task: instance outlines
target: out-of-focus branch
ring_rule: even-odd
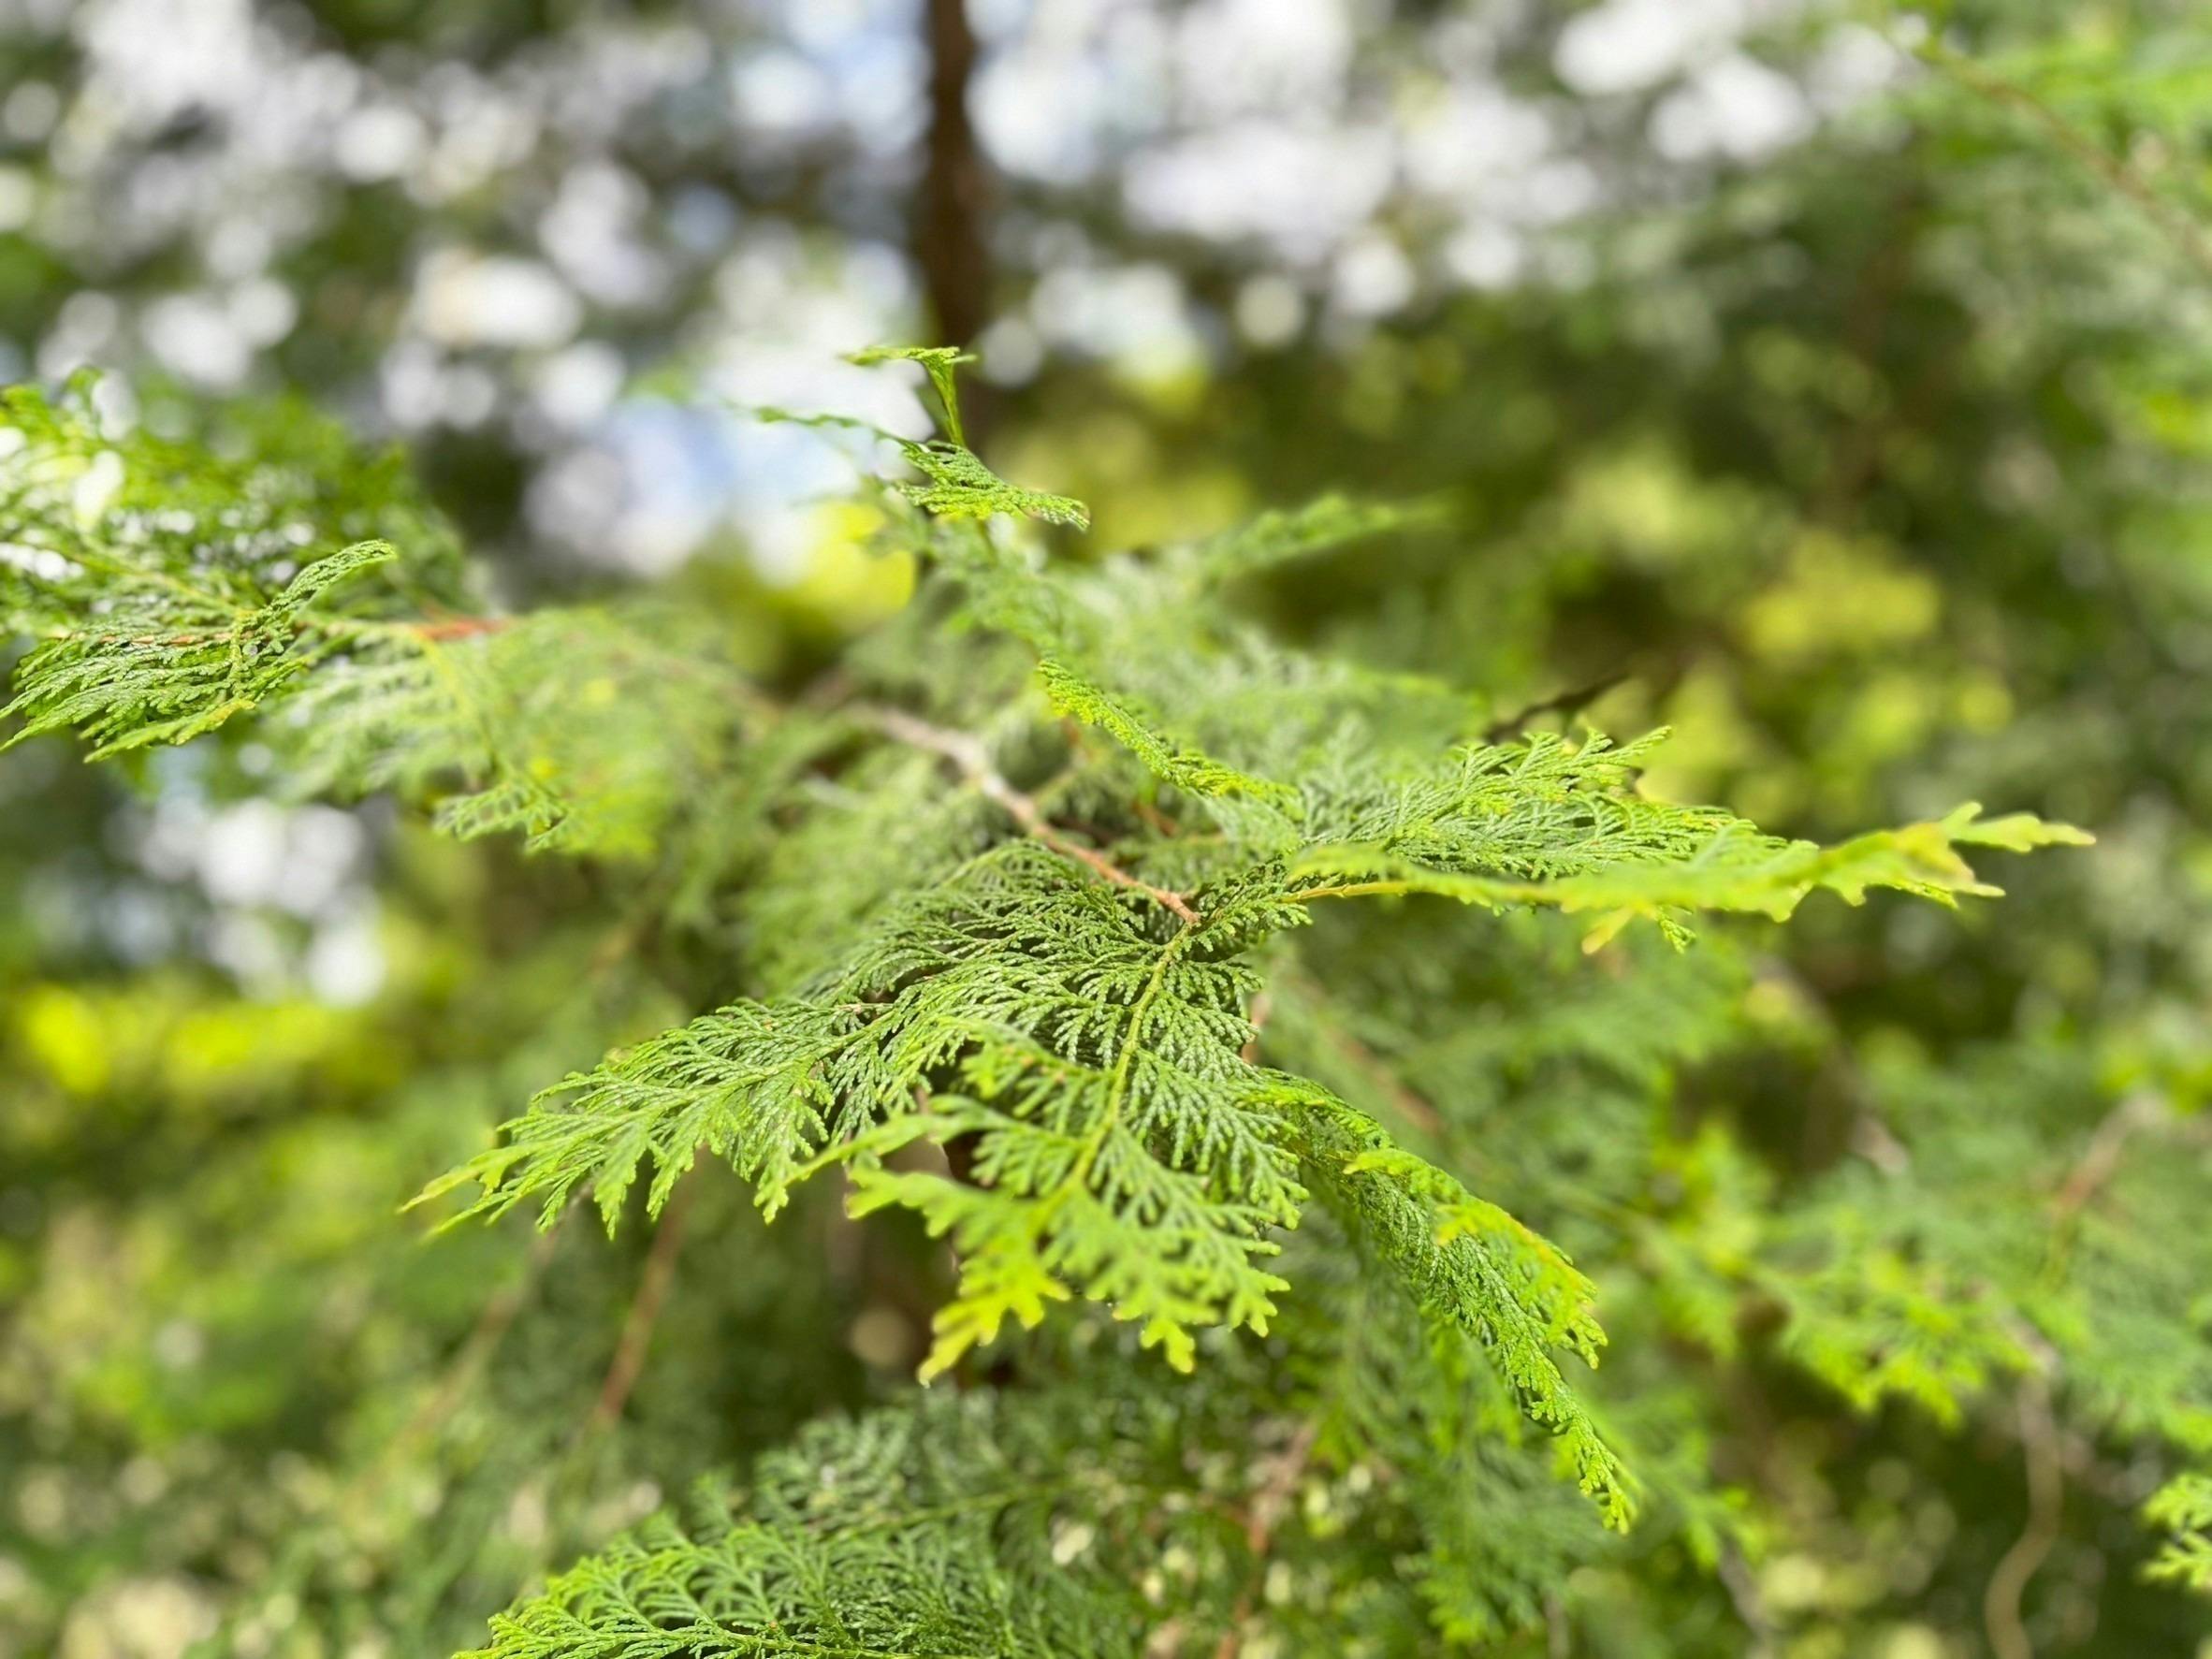
[[[2127,1096],[2100,1122],[2053,1201],[2054,1217],[2062,1223],[2071,1221],[2115,1175],[2129,1141],[2139,1131],[2156,1125],[2168,1112],[2163,1097],[2148,1091]]]
[[[648,1348],[672,1283],[694,1183],[689,1180],[678,1183],[662,1212],[637,1290],[618,1342],[617,1349],[583,1432],[588,1436],[604,1430],[617,1420],[643,1368]]]
[[[2190,216],[2166,197],[2124,159],[2117,157],[2035,94],[1987,70],[1969,58],[1930,38],[1905,48],[1915,58],[1987,101],[2025,115],[2118,196],[2128,201],[2186,256],[2206,279],[2212,280],[2212,242]]]
[[[1746,1650],[1746,1659],[1770,1659],[1774,1652],[1774,1627],[1757,1580],[1739,1544],[1732,1540],[1724,1547],[1716,1565],[1716,1574],[1748,1633],[1751,1644]]]
[[[558,1244],[560,1221],[533,1236],[518,1280],[493,1292],[483,1303],[477,1320],[435,1392],[389,1445],[372,1468],[378,1471],[397,1462],[399,1453],[427,1441],[449,1419],[463,1400],[538,1286]]]
[[[2061,1528],[2063,1486],[2062,1450],[2045,1374],[2038,1368],[2022,1376],[2017,1396],[2018,1417],[2029,1498],[2029,1517],[2023,1531],[2000,1562],[1987,1585],[1985,1599],[1985,1623],[1992,1650],[2000,1659],[2032,1659],[2033,1651],[2021,1610],[2025,1588],[2059,1539]]]
[[[925,0],[924,23],[928,62],[929,121],[924,140],[924,166],[911,228],[912,247],[937,340],[956,345],[971,343],[989,317],[992,273],[987,233],[990,182],[967,101],[978,56],[978,44],[963,0]],[[963,400],[971,446],[979,444],[988,402],[972,392]]]

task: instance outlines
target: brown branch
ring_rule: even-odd
[[[1492,721],[1485,730],[1484,740],[1492,745],[1503,743],[1520,733],[1531,721],[1544,715],[1556,713],[1568,721],[1608,692],[1633,677],[1628,671],[1620,671],[1582,686],[1573,687],[1523,706],[1513,713]]]
[[[1251,1035],[1241,1050],[1240,1056],[1247,1065],[1257,1063],[1259,1051],[1260,1037],[1273,1010],[1273,997],[1267,990],[1263,989],[1255,994],[1247,1016]]]
[[[458,615],[391,618],[302,613],[291,618],[295,633],[318,633],[340,640],[366,638],[410,640],[424,643],[441,643],[497,634],[514,626],[518,619],[513,617]]]
[[[1984,68],[1931,37],[1903,49],[1985,100],[2024,114],[2040,126],[2062,148],[2135,208],[2208,279],[2212,279],[2212,245],[2193,220],[2161,194],[2127,162],[2115,155],[2034,94]]]
[[[1140,798],[1135,803],[1135,811],[1142,822],[1156,833],[1166,838],[1173,838],[1181,834],[1181,826],[1173,820],[1166,816],[1152,802]]]
[[[1996,1659],[2032,1659],[2033,1651],[2021,1612],[2021,1600],[2027,1585],[2057,1542],[2060,1533],[2063,1492],[2062,1451],[2045,1375],[2039,1368],[2023,1375],[2017,1396],[2018,1420],[2024,1456],[2030,1515],[2021,1535],[2001,1558],[1986,1587],[1984,1610],[1986,1633]]]
[[[1757,1581],[1737,1543],[1731,1539],[1723,1547],[1716,1564],[1716,1575],[1751,1637],[1751,1646],[1745,1650],[1745,1659],[1768,1659],[1773,1652],[1773,1625]]]
[[[400,1449],[414,1446],[435,1432],[460,1404],[472,1383],[503,1339],[545,1272],[557,1246],[560,1228],[566,1218],[566,1211],[553,1225],[533,1236],[519,1280],[492,1293],[482,1305],[476,1321],[435,1393],[389,1444],[375,1466],[381,1468],[393,1460]]]
[[[2127,1096],[2107,1113],[2092,1133],[2084,1151],[2053,1201],[2054,1216],[2061,1225],[2071,1221],[2112,1178],[2128,1142],[2137,1132],[2152,1126],[2164,1114],[2165,1103],[2157,1094],[2139,1093]]]
[[[1889,1127],[1867,1081],[1852,1057],[1848,1043],[1835,1042],[1821,1066],[1822,1077],[1833,1079],[1851,1113],[1845,1140],[1849,1152],[1866,1160],[1886,1177],[1899,1177],[1912,1168],[1912,1153]],[[1758,976],[1784,982],[1817,1017],[1823,1034],[1832,1039],[1838,1035],[1827,993],[1788,962],[1776,956],[1761,962]]]
[[[670,1289],[695,1183],[680,1180],[665,1206],[612,1361],[582,1434],[586,1438],[610,1426],[619,1415],[642,1370],[650,1340]]]
[[[1147,883],[1120,867],[1103,854],[1070,839],[1049,822],[1035,800],[1011,784],[994,766],[985,745],[972,735],[939,728],[895,708],[869,706],[855,707],[852,713],[893,738],[951,760],[971,786],[1012,818],[1025,833],[1058,854],[1082,864],[1110,883],[1142,894],[1176,915],[1187,926],[1199,925],[1201,918],[1183,895]]]
[[[968,345],[981,330],[987,315],[991,270],[984,227],[988,212],[989,180],[968,105],[969,87],[978,58],[978,43],[963,0],[924,0],[923,22],[927,60],[928,124],[924,136],[924,166],[912,222],[912,249],[938,338],[953,344]]]
[[[429,641],[445,641],[480,636],[502,632],[511,625],[512,618],[495,617],[458,617],[412,624],[410,630],[416,637]]]
[[[1911,1154],[1872,1107],[1862,1099],[1858,1101],[1850,1128],[1850,1144],[1852,1152],[1872,1165],[1885,1175],[1893,1177],[1904,1173],[1911,1166]]]
[[[1356,1037],[1327,1018],[1315,1021],[1323,1039],[1352,1065],[1365,1073],[1373,1085],[1385,1096],[1398,1114],[1418,1130],[1433,1136],[1443,1132],[1443,1117],[1435,1107],[1403,1081],[1389,1062]],[[1312,981],[1301,973],[1288,977],[1312,988]]]

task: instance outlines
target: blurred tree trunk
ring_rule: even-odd
[[[967,100],[979,51],[964,0],[924,0],[924,27],[929,67],[929,115],[923,182],[912,226],[913,254],[920,270],[936,343],[972,343],[989,317],[992,274],[987,235],[990,188],[987,168],[978,145]],[[990,410],[980,386],[962,400],[971,441],[979,443]]]

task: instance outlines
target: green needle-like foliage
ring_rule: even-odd
[[[1090,1365],[1120,1352],[1085,1303],[1135,1329],[1111,1392],[940,1390],[855,1424],[810,1430],[731,1503],[681,1530],[657,1521],[493,1623],[503,1659],[662,1659],[675,1654],[1132,1654],[1163,1622],[1224,1633],[1250,1617],[1281,1512],[1317,1469],[1349,1483],[1386,1562],[1414,1563],[1418,1613],[1373,1587],[1398,1568],[1345,1550],[1297,1605],[1316,1632],[1363,1622],[1477,1640],[1523,1623],[1584,1542],[1516,1459],[1527,1443],[1619,1529],[1654,1494],[1656,1524],[1717,1560],[1724,1527],[1679,1434],[1597,1406],[1598,1288],[1564,1249],[1515,1216],[1553,1177],[1535,1168],[1486,1190],[1390,1056],[1417,1051],[1475,1114],[1496,1099],[1499,1068],[1557,1069],[1601,1100],[1659,1088],[1710,1023],[1690,993],[1600,995],[1511,1027],[1518,1046],[1419,1039],[1371,1009],[1380,963],[1456,960],[1506,925],[1418,903],[1341,921],[1354,899],[1441,896],[1506,916],[1550,909],[1594,918],[1587,949],[1647,920],[1677,946],[1706,913],[1779,919],[1823,889],[1855,905],[1877,887],[1952,905],[1995,893],[1965,861],[2088,838],[2026,815],[1983,820],[1976,808],[1826,847],[1768,836],[1728,811],[1654,799],[1639,783],[1665,734],[1617,746],[1596,733],[1486,741],[1477,700],[1446,684],[1296,651],[1239,621],[1223,584],[1333,546],[1426,524],[1430,511],[1323,500],[1145,558],[1059,564],[1031,542],[1031,522],[1083,527],[1082,505],[1008,484],[964,445],[952,352],[862,355],[921,363],[943,404],[948,436],[891,440],[912,475],[875,488],[885,541],[922,571],[916,600],[822,682],[795,696],[747,676],[679,606],[551,609],[512,618],[468,613],[447,548],[396,487],[326,500],[284,458],[226,463],[140,437],[106,438],[83,398],[9,402],[7,616],[37,642],[16,668],[18,737],[67,727],[104,753],[181,741],[258,708],[292,788],[395,792],[461,837],[515,831],[532,847],[625,861],[644,870],[642,903],[745,942],[731,971],[736,995],[546,1089],[418,1202],[468,1195],[455,1220],[526,1208],[548,1230],[588,1194],[611,1232],[641,1181],[658,1215],[704,1150],[749,1183],[769,1218],[811,1177],[836,1172],[851,1215],[906,1210],[956,1263],[922,1380],[989,1364]],[[1884,1235],[1843,1255],[1790,1241],[1766,1264],[1702,1230],[1693,1209],[1642,1241],[1674,1267],[1663,1299],[1698,1341],[1728,1341],[1731,1297],[1752,1285],[1791,1311],[1785,1348],[1865,1406],[1905,1394],[1944,1412],[2027,1362],[2007,1323],[1952,1297],[1954,1265]],[[2184,1483],[2161,1502],[2169,1577],[2202,1577],[2203,1494]],[[1248,1443],[1255,1410],[1302,1422],[1272,1469]],[[1465,1509],[1478,1489],[1543,1519],[1525,1537]],[[1384,999],[1435,1014],[1458,1004],[1416,971]]]
[[[0,559],[0,618],[36,642],[16,669],[12,698],[0,711],[22,721],[9,743],[50,731],[76,730],[98,756],[194,737],[293,687],[318,659],[376,631],[380,613],[451,594],[452,546],[412,504],[393,466],[339,465],[327,429],[310,421],[249,463],[228,463],[144,434],[106,435],[85,380],[55,402],[30,387],[9,389],[0,406],[0,507],[9,530]],[[366,599],[339,592],[399,556],[381,530],[407,536],[409,558],[389,582],[365,586]]]

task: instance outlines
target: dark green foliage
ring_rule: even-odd
[[[1443,1014],[1457,994],[1389,970],[1418,920],[1437,966],[1486,957],[1429,910],[1311,930],[1319,900],[1438,894],[1493,911],[1590,911],[1589,953],[1644,918],[1679,948],[1700,911],[1790,915],[1810,893],[1988,896],[1959,851],[2087,839],[2025,814],[1983,821],[1974,809],[1825,848],[1767,837],[1724,810],[1666,805],[1637,786],[1662,738],[1478,740],[1466,698],[1277,646],[1223,620],[1207,585],[1404,520],[1335,502],[1149,560],[1064,570],[1019,547],[1008,520],[1080,517],[947,458],[951,444],[900,447],[924,478],[885,532],[924,563],[923,593],[834,695],[784,699],[749,680],[675,614],[575,609],[509,618],[391,617],[387,593],[336,581],[395,560],[382,542],[313,554],[273,593],[240,588],[234,662],[181,645],[148,689],[88,706],[78,664],[117,648],[94,563],[132,599],[134,637],[197,625],[207,555],[188,539],[140,546],[133,527],[181,508],[141,493],[127,507],[27,490],[18,540],[89,553],[37,588],[51,636],[19,669],[19,706],[36,728],[77,723],[107,749],[180,739],[266,701],[300,787],[435,799],[442,828],[654,864],[648,892],[703,895],[738,876],[737,917],[776,941],[750,974],[762,988],[559,1083],[423,1199],[476,1186],[468,1216],[528,1206],[548,1229],[586,1192],[612,1231],[640,1177],[659,1215],[702,1149],[734,1165],[773,1218],[810,1175],[843,1171],[853,1217],[911,1210],[957,1262],[922,1378],[995,1363],[1092,1371],[1116,1339],[1058,1302],[1096,1302],[1167,1360],[1113,1359],[1114,1419],[1087,1383],[926,1399],[804,1436],[688,1532],[659,1521],[494,1623],[492,1652],[523,1656],[769,1652],[1131,1652],[1157,1628],[1238,1629],[1293,1491],[1324,1477],[1419,1568],[1401,1605],[1328,1527],[1305,1540],[1304,1586],[1273,1617],[1391,1651],[1412,1620],[1474,1640],[1538,1617],[1553,1576],[1631,1520],[1640,1486],[1709,1565],[1735,1546],[1704,1475],[1642,1442],[1664,1432],[1594,1407],[1576,1372],[1598,1362],[1600,1285],[1554,1244],[1407,1142],[1442,1134],[1435,1111],[1390,1076],[1402,1038],[1375,1022]],[[1587,1237],[1601,1271],[1649,1273],[1652,1303],[1707,1348],[1732,1351],[1731,1303],[1752,1293],[1786,1310],[1781,1351],[1867,1407],[1901,1393],[1946,1417],[2031,1357],[2016,1319],[1964,1288],[1995,1243],[1911,1239],[1912,1187],[1853,1191],[1780,1220],[1768,1244],[1708,1236],[1703,1196],[1759,1184],[1722,1145],[1695,1140],[1653,1154],[1696,1173],[1679,1215],[1589,1227],[1651,1177],[1634,1157],[1605,1181],[1525,1171],[1513,1184]],[[1644,967],[1618,993],[1433,1055],[1457,1123],[1556,1069],[1633,1110],[1704,1042],[1695,986],[1642,992]],[[16,463],[27,476],[62,475],[85,431],[25,400]],[[1550,1520],[1524,1537],[1475,1523],[1467,1492],[1491,1484]],[[2162,1572],[2186,1577],[2198,1536],[2186,1484],[2155,1511],[2176,1536]],[[1245,1439],[1257,1401],[1275,1396],[1293,1427],[1273,1465]],[[951,654],[899,633],[950,621],[1011,644]],[[1540,1494],[1545,1464],[1595,1500],[1579,1517]],[[1209,1498],[1209,1437],[1243,1474]],[[914,699],[898,685],[934,660],[958,665]],[[1739,1230],[1757,1201],[1745,1190],[1713,1217]],[[2180,1404],[2132,1420],[2176,1433]]]
[[[616,496],[689,509],[785,442],[644,386],[741,386],[755,346],[839,332],[897,300],[885,241],[919,196],[860,63],[910,23],[899,7],[549,7],[533,0],[166,8],[231,41],[191,102],[195,41],[143,40],[111,2],[0,7],[0,364],[122,368],[99,391],[17,392],[0,429],[0,1652],[375,1659],[478,1646],[546,1659],[733,1652],[1836,1659],[2198,1659],[2212,1622],[2212,706],[2205,29],[2192,5],[1335,7],[1313,36],[1259,5],[976,9],[991,110],[1062,71],[1142,93],[1069,110],[1060,165],[995,155],[976,343],[855,353],[941,410],[941,439],[793,415],[871,466],[756,566],[742,503],[672,579],[628,584]],[[1160,196],[1280,125],[1328,159],[1289,192],[1334,225],[1305,242],[1155,218]],[[406,475],[294,404],[210,407],[141,371],[219,372],[226,320],[246,378],[410,430],[428,489],[471,527],[473,563]],[[577,314],[515,346],[465,301],[519,268]],[[750,101],[816,65],[845,112],[792,142]],[[1638,19],[1681,62],[1594,88],[1586,47]],[[1811,133],[1738,148],[1745,98]],[[2016,806],[2096,828],[2090,853],[2000,857],[2073,837]],[[314,112],[312,142],[274,149],[261,109]],[[415,159],[386,180],[362,138],[413,131]],[[1254,27],[1251,61],[1172,62]],[[979,356],[992,397],[963,413],[955,374]]]
[[[790,1447],[760,1460],[738,1514],[704,1493],[689,1528],[664,1519],[553,1580],[544,1594],[494,1620],[489,1653],[552,1657],[589,1651],[613,1659],[686,1653],[1110,1655],[1141,1644],[1146,1620],[1137,1582],[1156,1550],[1177,1540],[1142,1537],[1135,1525],[1182,1477],[1181,1444],[1192,1430],[1141,1400],[1121,1405],[1097,1397],[1011,1400],[942,1394],[849,1424],[813,1424]],[[1176,1529],[1218,1561],[1232,1535],[1223,1518],[1194,1510]]]

